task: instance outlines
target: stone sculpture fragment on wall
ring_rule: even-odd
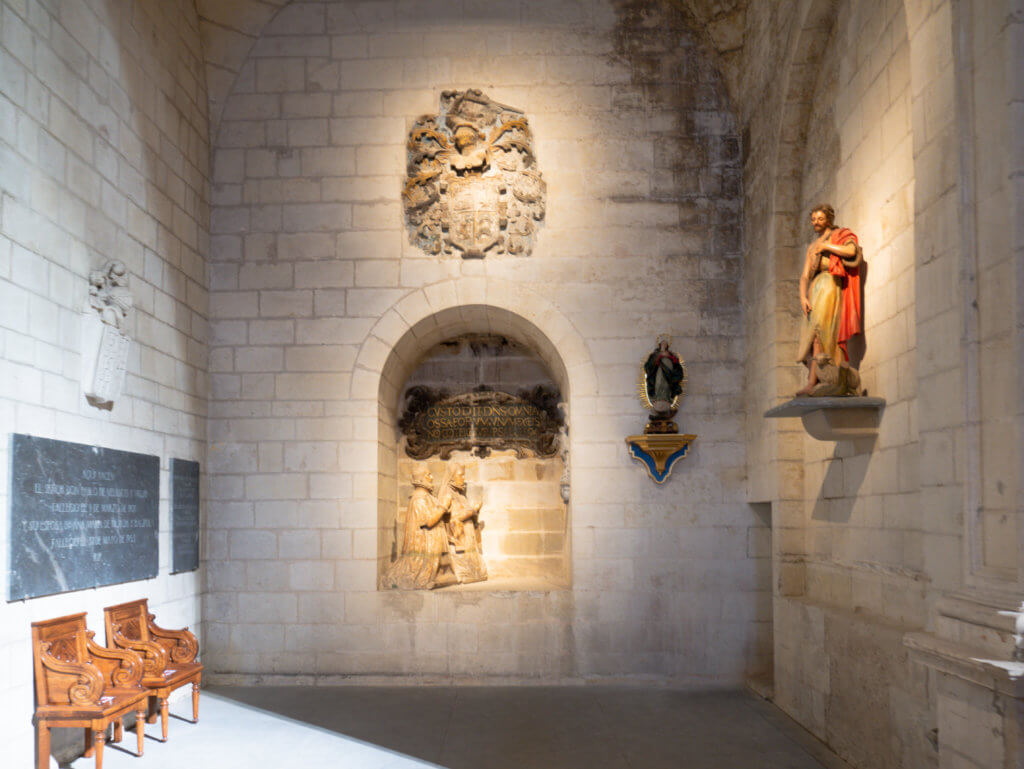
[[[470,502],[466,495],[467,488],[464,465],[458,462],[449,462],[439,493],[439,501],[448,511],[448,537],[451,568],[458,583],[480,582],[487,579],[487,570],[483,559],[480,533],[483,525],[480,520],[481,502]]]
[[[460,254],[464,258],[482,258],[489,253],[530,254],[545,211],[546,185],[537,166],[530,127],[522,110],[493,101],[478,89],[442,92],[438,114],[420,116],[412,127],[407,146],[407,179],[401,196],[411,243],[430,254]]]
[[[83,390],[90,403],[101,408],[109,408],[120,395],[123,387],[131,339],[129,331],[133,307],[133,299],[128,286],[129,278],[127,268],[122,261],[110,260],[101,269],[90,271],[88,306],[83,314],[82,334]]]
[[[434,495],[434,479],[426,465],[418,465],[412,472],[413,491],[407,508],[400,554],[380,578],[382,589],[416,590],[432,589],[454,584],[487,580],[487,569],[483,560],[480,536],[480,503],[470,502],[466,495],[465,468],[460,462],[450,462],[438,493]]]

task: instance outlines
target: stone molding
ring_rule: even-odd
[[[542,336],[544,340],[526,339],[530,342],[545,341],[557,355],[567,381],[562,389],[565,400],[596,396],[598,391],[597,376],[587,343],[571,321],[554,305],[541,296],[522,285],[499,279],[482,277],[456,279],[439,282],[411,291],[385,310],[364,341],[357,356],[348,398],[359,400],[377,399],[382,376],[392,355],[404,352],[403,346],[416,337],[409,332],[443,312],[461,307],[478,306],[486,310],[492,308],[518,317]]]

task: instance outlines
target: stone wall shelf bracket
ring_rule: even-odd
[[[800,417],[806,432],[817,440],[826,441],[851,440],[874,437],[877,433],[886,402],[883,398],[846,396],[842,397],[804,397],[796,398],[766,411],[764,415],[766,419]]]
[[[690,434],[676,434],[648,434],[628,436],[625,440],[631,457],[641,462],[654,482],[658,484],[664,483],[670,475],[675,462],[684,457],[690,444],[698,436]]]

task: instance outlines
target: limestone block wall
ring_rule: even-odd
[[[801,209],[808,211],[818,201],[832,202],[837,211],[837,223],[856,232],[864,250],[864,310],[866,351],[860,371],[867,392],[887,399],[878,438],[870,445],[835,445],[804,436],[804,492],[808,537],[808,596],[918,626],[924,623],[922,511],[918,502],[920,453],[916,426],[915,283],[913,231],[913,158],[910,113],[909,46],[902,3],[842,3],[827,51],[812,101],[827,104],[826,93],[834,98],[831,112],[814,114],[809,125]],[[807,242],[813,235],[805,213],[800,224]]]
[[[923,535],[925,511],[920,506],[917,418],[913,142],[911,129],[910,52],[903,3],[841,3],[818,60],[800,172],[800,209],[793,222],[802,245],[812,238],[807,212],[819,201],[835,205],[838,224],[855,230],[864,249],[864,311],[866,350],[861,367],[864,387],[888,401],[877,440],[828,444],[802,434],[804,584],[799,604],[780,601],[776,617],[777,701],[857,766],[900,766],[924,750],[929,697],[924,670],[910,666],[902,642],[902,630],[924,626],[927,610]],[[815,655],[802,655],[799,650],[808,634],[820,640]],[[865,680],[876,697],[864,698]],[[795,274],[790,302],[796,306]]]
[[[745,170],[746,200],[774,195],[770,210],[747,217],[747,232],[769,232],[770,264],[759,268],[749,242],[747,288],[764,279],[769,284],[748,317],[748,345],[775,345],[784,352],[795,338],[796,279],[807,240],[806,210],[821,198],[837,206],[840,222],[859,233],[868,264],[865,293],[867,349],[862,369],[868,389],[888,402],[878,438],[873,443],[825,445],[804,437],[800,428],[764,424],[752,407],[747,417],[750,499],[772,499],[775,549],[775,687],[777,702],[856,766],[954,766],[973,750],[961,738],[966,724],[1001,724],[1002,713],[1020,712],[1012,702],[978,709],[983,695],[963,692],[907,657],[901,634],[935,626],[932,606],[944,591],[974,591],[981,597],[977,615],[1010,602],[1020,575],[1017,521],[1000,494],[1014,486],[1009,467],[1019,465],[1019,397],[1005,392],[1021,359],[1006,336],[1018,314],[1009,261],[1010,179],[1005,166],[1019,122],[1012,117],[1013,96],[1003,76],[1013,68],[1011,13],[1000,7],[911,2],[851,3],[811,3],[799,8],[748,8],[744,61],[750,85],[743,100],[744,129],[765,152],[749,154]],[[747,358],[748,393],[757,399],[757,385],[777,367],[775,403],[790,397],[789,360],[764,353]],[[759,96],[758,79],[774,72],[779,58],[788,62],[779,87]],[[1000,750],[1013,735],[1013,716],[1003,726]],[[996,752],[985,749],[977,765],[997,762]],[[865,711],[865,680],[876,698]],[[929,733],[953,735],[934,746]]]
[[[206,625],[214,677],[370,675],[506,676],[514,679],[595,676],[652,676],[733,684],[765,660],[767,578],[760,522],[743,500],[740,264],[740,137],[712,56],[697,44],[681,15],[653,2],[616,7],[598,3],[428,4],[308,2],[288,4],[263,30],[226,103],[214,154],[213,242],[210,558]],[[544,360],[560,365],[570,411],[572,590],[465,594],[377,592],[377,505],[398,503],[393,418],[379,404],[396,401],[402,382],[381,377],[392,355],[411,371],[422,332],[441,342],[440,322],[468,331],[503,333],[544,347]],[[441,89],[480,87],[495,99],[524,109],[535,132],[539,163],[548,185],[548,215],[532,257],[430,258],[408,245],[399,207],[407,130],[417,115],[435,110]],[[682,428],[701,436],[668,484],[658,487],[626,455],[623,437],[641,429],[646,415],[634,400],[638,367],[663,331],[689,365],[690,389],[679,418]],[[484,308],[467,322],[459,307]]]
[[[168,470],[171,456],[205,462],[208,205],[208,132],[197,20],[191,1],[28,2],[5,0],[0,5],[0,421],[0,504],[5,521],[0,531],[0,713],[6,725],[4,764],[29,767],[34,756],[31,621],[83,611],[102,640],[102,606],[147,595],[163,625],[198,629],[202,571],[171,576]],[[154,579],[8,603],[9,434],[16,432],[161,456],[159,575]],[[80,315],[88,299],[88,273],[114,257],[128,266],[135,311],[125,392],[110,411],[89,406],[81,392]],[[55,751],[82,751],[79,731],[68,748],[55,734]]]
[[[969,280],[959,287],[968,306],[978,308],[967,329],[971,350],[965,396],[979,424],[967,428],[966,452],[980,471],[967,477],[969,506],[977,511],[968,520],[970,569],[976,584],[1005,585],[1019,590],[1024,584],[1024,526],[1020,519],[1020,469],[1024,460],[1019,387],[1015,385],[1024,364],[1019,331],[1024,303],[1024,269],[1019,260],[1020,230],[1011,201],[1018,200],[1012,179],[1019,178],[1021,127],[1018,65],[1020,10],[1008,3],[1004,14],[973,8],[957,15],[957,27],[964,28],[963,56],[970,64],[971,73],[961,75],[962,99],[973,105],[973,113],[958,118],[962,152],[970,168],[970,234],[976,243],[961,257]],[[938,285],[949,291],[948,279]]]
[[[773,586],[783,596],[803,593],[805,577],[805,532],[802,507],[803,429],[789,420],[766,420],[761,417],[765,410],[787,399],[800,386],[799,370],[793,364],[799,331],[799,308],[795,301],[800,264],[800,187],[810,99],[818,60],[833,23],[833,4],[821,2],[799,7],[794,4],[752,4],[747,8],[742,69],[747,73],[739,86],[745,142],[744,163],[744,294],[747,308],[745,330],[747,349],[744,376],[745,432],[747,455],[747,495],[749,502],[770,505],[773,557]]]

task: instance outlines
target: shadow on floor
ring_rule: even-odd
[[[205,690],[216,697],[340,735],[385,749],[388,755],[415,758],[451,769],[662,769],[732,769],[739,766],[761,769],[823,769],[804,739],[796,738],[773,707],[743,692],[691,692],[652,688],[584,687],[212,687]],[[374,762],[349,766],[394,766],[398,764]]]

